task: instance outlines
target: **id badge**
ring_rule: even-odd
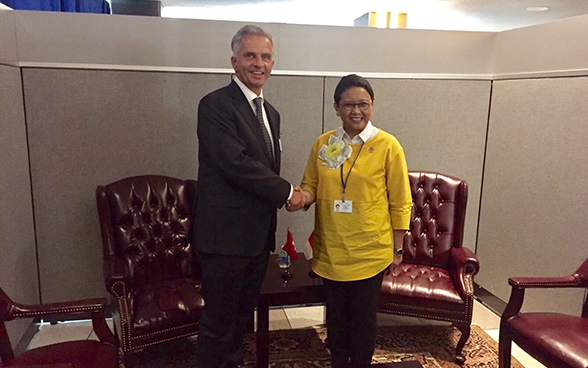
[[[339,200],[335,200],[334,203],[334,212],[343,213],[352,213],[352,201],[347,200],[345,201]]]

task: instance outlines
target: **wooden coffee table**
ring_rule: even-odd
[[[299,252],[297,260],[292,260],[288,271],[293,277],[287,281],[282,278],[282,274],[284,269],[280,268],[277,262],[277,255],[271,255],[267,271],[257,305],[256,359],[258,368],[267,368],[269,361],[269,307],[297,305],[323,302],[325,301],[321,278],[315,275],[311,275],[311,261],[306,260],[303,254]]]

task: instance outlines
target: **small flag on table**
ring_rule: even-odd
[[[312,232],[309,237],[304,247],[303,252],[305,256],[306,259],[309,260],[313,258],[313,242],[314,232]]]
[[[290,256],[292,260],[296,260],[298,258],[296,249],[292,234],[288,229],[287,231],[287,239],[286,243],[282,246],[282,249]]]

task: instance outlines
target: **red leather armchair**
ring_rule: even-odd
[[[559,277],[510,278],[509,283],[512,287],[510,299],[501,318],[499,341],[499,368],[509,368],[511,360],[511,342],[513,341],[536,359],[547,367],[568,368],[588,368],[588,301],[585,301],[581,317],[574,316],[557,313],[519,313],[523,303],[525,290],[529,288],[588,288],[588,259],[571,276]]]
[[[468,189],[466,182],[456,178],[432,172],[409,172],[409,176],[413,201],[410,229],[405,236],[403,246],[404,252],[403,263],[391,273],[385,276],[381,287],[379,312],[452,322],[462,333],[456,347],[456,362],[463,364],[465,360],[462,350],[470,334],[474,292],[473,276],[479,271],[479,263],[474,253],[467,248],[462,248],[464,226]]]
[[[192,207],[196,191],[196,181],[160,176],[139,176],[127,178],[98,188],[96,194],[103,241],[104,273],[106,288],[113,298],[115,328],[127,364],[129,353],[140,352],[144,347],[196,334],[198,330],[200,316],[204,303],[201,291],[201,282],[199,260],[192,245],[190,233],[192,217]]]
[[[118,364],[118,358],[116,345],[117,341],[107,325],[104,317],[104,309],[107,303],[105,298],[39,305],[25,305],[13,302],[0,288],[0,356],[1,360],[0,367],[16,367],[37,366],[61,368],[74,367],[101,368],[116,368]],[[64,342],[45,346],[29,350],[15,357],[5,327],[5,322],[20,318],[28,318],[32,317],[82,313],[88,313],[92,314],[92,322],[94,330],[100,341],[90,340]]]

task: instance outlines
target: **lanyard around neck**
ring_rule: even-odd
[[[360,154],[365,143],[363,141],[358,152],[349,170],[345,179],[344,180],[343,168],[343,164],[340,166],[341,170],[340,169],[341,176],[341,180],[343,192],[342,197],[342,201],[345,202],[345,197],[346,189],[350,174]]]

